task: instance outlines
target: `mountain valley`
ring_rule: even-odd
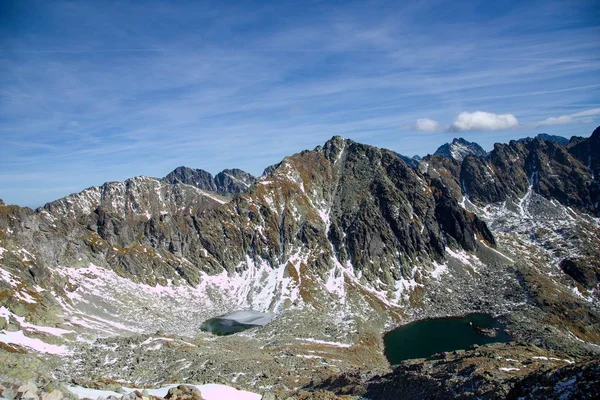
[[[322,146],[291,155],[256,177],[236,168],[216,174],[180,166],[164,178],[138,177],[86,189],[35,209],[0,204],[0,385],[32,381],[42,388],[60,388],[68,398],[67,385],[117,391],[123,386],[146,388],[178,383],[195,384],[219,383],[260,394],[265,398],[342,398],[395,399],[401,394],[408,398],[527,398],[543,392],[545,398],[585,398],[600,390],[598,374],[600,347],[600,131],[598,127],[589,138],[573,137],[567,143],[547,135],[496,145],[488,154],[477,144],[457,139],[425,157],[408,159],[394,152],[335,136]],[[487,344],[390,365],[384,354],[384,333],[412,321],[469,314],[480,313],[496,316],[511,337],[510,342]],[[200,330],[203,322],[219,315],[245,310],[273,313],[273,322],[225,337]]]

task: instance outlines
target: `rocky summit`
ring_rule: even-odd
[[[92,187],[34,210],[0,202],[0,389],[3,398],[60,399],[64,397],[173,398],[214,398],[215,387],[233,398],[353,398],[384,399],[409,398],[591,398],[600,391],[597,360],[600,353],[600,182],[600,127],[589,137],[572,137],[567,143],[545,135],[497,145],[488,154],[478,145],[458,138],[421,160],[335,136],[321,146],[286,157],[257,177],[233,168],[214,175],[200,169],[180,167],[163,178],[139,177]],[[501,322],[512,340],[444,352],[390,366],[384,354],[384,333],[414,320],[471,314],[489,314]],[[270,314],[268,320],[232,335],[218,336],[201,329],[203,321],[241,311]]]
[[[481,146],[476,143],[470,142],[462,138],[455,138],[451,143],[447,143],[441,146],[435,151],[434,155],[442,156],[453,159],[461,163],[467,155],[473,155],[477,157],[484,157],[488,154]]]

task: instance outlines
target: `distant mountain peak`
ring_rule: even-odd
[[[539,133],[533,138],[535,139],[539,139],[552,142],[559,144],[563,146],[567,146],[570,140],[566,138],[561,136],[556,135],[552,135],[545,133]],[[518,140],[519,142],[527,140],[532,139],[531,137],[527,137]]]
[[[169,183],[182,183],[194,186],[204,190],[216,192],[224,196],[229,196],[245,192],[249,186],[255,182],[256,178],[250,174],[240,169],[225,169],[213,177],[210,173],[201,169],[195,169],[183,166],[179,166],[162,179]]]
[[[460,162],[468,155],[474,155],[478,157],[483,157],[487,155],[487,153],[481,146],[476,143],[468,141],[462,138],[454,138],[451,143],[447,143],[439,147],[434,154],[435,155],[443,156],[449,158],[453,159]]]

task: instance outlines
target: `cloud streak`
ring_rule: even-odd
[[[595,108],[593,109],[586,110],[568,115],[563,115],[555,117],[549,117],[544,120],[537,123],[537,127],[546,126],[565,125],[569,124],[582,123],[588,123],[594,121],[595,118],[590,117],[595,117],[600,115],[600,108]]]

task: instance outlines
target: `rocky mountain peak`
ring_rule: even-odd
[[[183,166],[179,166],[162,179],[171,184],[180,183],[188,184],[194,186],[195,186],[203,190],[216,191],[217,189],[213,176],[208,172],[201,169],[194,169]]]
[[[534,138],[528,137],[522,138],[516,141],[521,142],[527,141],[533,139],[541,140],[555,143],[559,144],[563,146],[567,146],[570,140],[566,138],[561,136],[546,134],[548,133],[540,133],[533,137]]]
[[[215,192],[223,196],[229,196],[245,192],[256,180],[254,176],[240,169],[225,169],[213,177],[209,172],[201,169],[194,169],[184,166],[180,166],[163,178],[164,181],[172,184],[181,183],[191,185],[203,190]]]
[[[252,175],[240,169],[226,169],[218,173],[214,178],[214,182],[216,186],[216,191],[220,194],[225,196],[243,193],[254,183],[256,182],[256,178]]]
[[[460,162],[468,155],[473,155],[477,157],[484,157],[488,154],[483,148],[476,143],[468,141],[462,138],[454,138],[451,143],[447,143],[439,147],[434,154],[454,159]]]
[[[323,147],[324,152],[329,160],[332,161],[340,158],[347,145],[347,142],[351,143],[352,141],[344,138],[340,136],[334,136],[329,140],[327,141]]]

